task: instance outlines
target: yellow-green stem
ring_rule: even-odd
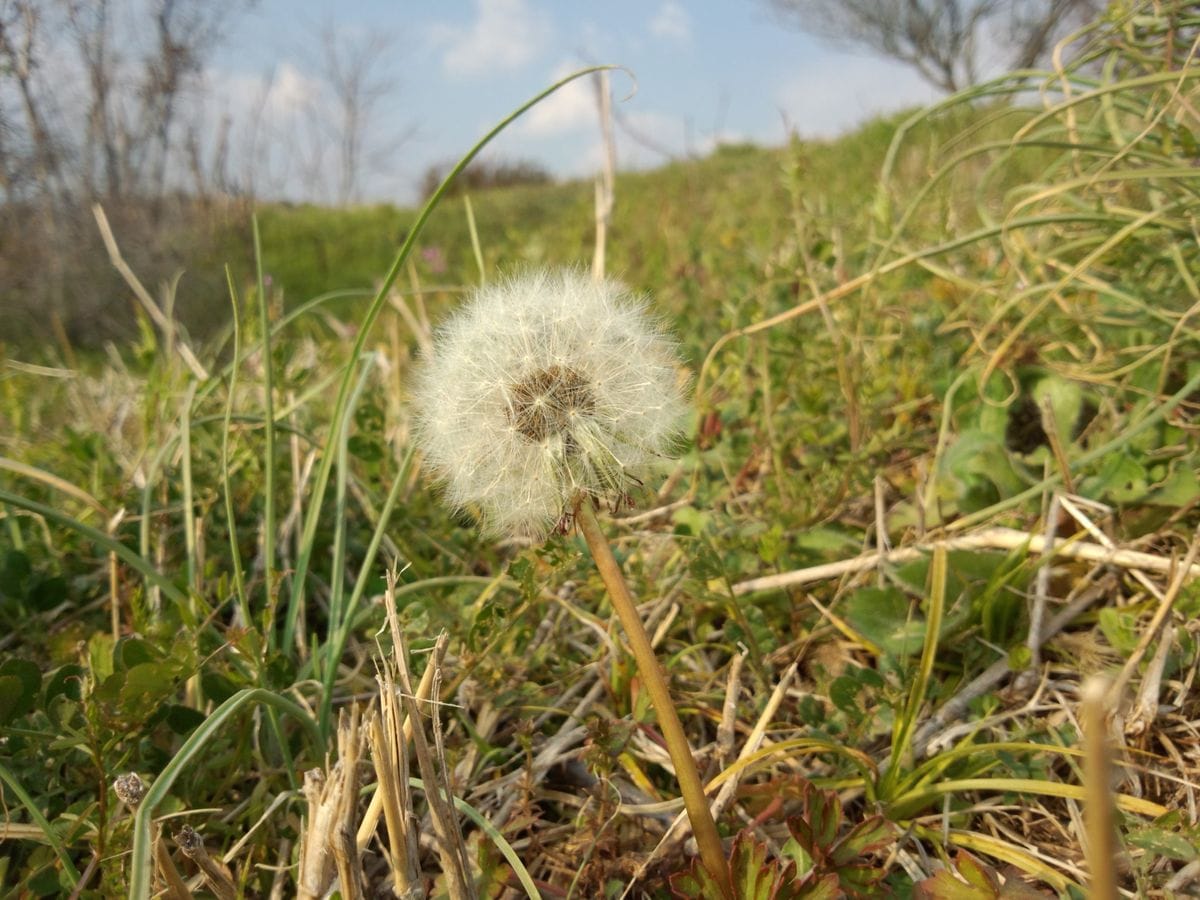
[[[1113,796],[1111,786],[1111,763],[1108,737],[1106,697],[1109,685],[1102,677],[1093,676],[1084,683],[1081,716],[1084,733],[1085,753],[1084,777],[1087,801],[1084,810],[1085,825],[1087,837],[1087,857],[1090,879],[1090,897],[1094,900],[1114,900],[1118,897],[1116,868],[1113,860],[1117,850],[1113,817]]]
[[[692,753],[668,689],[665,674],[656,657],[620,568],[599,525],[592,502],[585,498],[578,506],[576,518],[625,632],[643,683],[648,692],[674,767],[687,814],[698,846],[702,863],[721,886],[725,895],[732,898],[732,887],[727,859],[707,801]]]

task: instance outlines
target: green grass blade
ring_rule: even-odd
[[[264,417],[264,477],[263,488],[264,506],[262,530],[263,554],[267,617],[265,629],[269,648],[274,638],[274,616],[277,595],[273,581],[276,566],[275,481],[275,427],[273,385],[273,365],[269,308],[262,262],[261,244],[257,214],[251,217],[257,283],[257,298],[259,307],[261,352],[263,363]]]
[[[323,745],[317,724],[302,707],[284,697],[261,688],[241,690],[227,699],[190,735],[172,759],[159,774],[145,795],[135,814],[129,896],[133,900],[150,900],[153,875],[151,852],[153,839],[152,824],[155,811],[168,794],[174,782],[187,766],[199,755],[228,719],[249,703],[258,703],[271,707],[296,719],[305,729],[312,744],[313,755],[319,758],[323,753]]]
[[[930,593],[926,613],[924,642],[917,673],[903,710],[895,722],[891,751],[891,764],[881,780],[879,794],[886,799],[893,793],[901,773],[909,768],[912,757],[911,738],[916,727],[917,719],[923,706],[935,665],[946,599],[947,567],[947,552],[944,546],[936,546],[933,552],[930,570]]]
[[[323,733],[328,734],[332,720],[332,708],[337,666],[355,623],[358,607],[370,578],[370,574],[401,490],[407,480],[415,454],[415,445],[411,445],[395,477],[377,520],[375,529],[365,554],[351,595],[327,643],[327,661],[322,674],[322,688],[319,719]]]
[[[1082,785],[1028,778],[983,778],[958,779],[936,782],[920,789],[901,795],[887,805],[887,816],[894,820],[905,820],[944,796],[975,791],[1002,792],[1069,799],[1081,802],[1086,801],[1086,790]],[[1119,809],[1125,812],[1156,819],[1170,811],[1166,807],[1145,799],[1124,794],[1114,794],[1114,801]]]
[[[346,618],[345,601],[347,518],[347,482],[349,474],[348,442],[350,434],[350,420],[371,374],[375,355],[367,355],[358,380],[347,404],[343,422],[338,430],[339,436],[336,453],[336,469],[334,511],[334,538],[330,593],[329,623],[323,646],[324,652],[323,679],[326,689],[323,693],[319,721],[322,734],[328,737],[331,731],[332,688],[341,654],[342,642],[337,638],[344,631]]]
[[[106,534],[73,518],[59,510],[4,490],[0,490],[0,502],[44,517],[87,538],[98,546],[117,555],[121,560],[144,576],[147,582],[159,588],[167,596],[182,607],[186,607],[187,597],[178,587],[156,570],[152,564],[130,548]]]
[[[0,779],[12,792],[26,809],[31,819],[45,834],[47,842],[58,857],[72,886],[78,883],[80,876],[78,871],[73,864],[62,841],[24,787],[10,770],[0,762]]]
[[[236,515],[230,477],[229,447],[238,376],[241,359],[241,333],[238,297],[231,270],[226,266],[226,277],[230,295],[233,335],[233,359],[229,367],[228,395],[222,428],[221,445],[221,472],[222,490],[227,520],[227,528],[230,545],[230,554],[233,571],[232,576],[242,627],[250,627],[252,622],[237,534]]]
[[[192,471],[191,414],[195,393],[195,382],[190,383],[184,397],[180,423],[181,479],[183,530],[184,534],[186,583],[191,607],[191,615],[196,618],[198,614],[194,604],[199,589],[197,563],[196,524]]]

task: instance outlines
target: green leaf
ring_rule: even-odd
[[[117,644],[114,659],[119,661],[119,666],[127,670],[146,663],[158,662],[162,657],[158,651],[149,641],[136,637],[128,637],[120,640]]]
[[[812,874],[800,885],[799,890],[789,896],[796,900],[840,900],[844,895],[837,875],[829,873],[818,877]]]
[[[1051,375],[1039,380],[1032,390],[1032,396],[1040,412],[1048,402],[1057,434],[1063,445],[1069,444],[1075,431],[1083,405],[1083,391],[1078,384],[1058,376]]]
[[[190,707],[177,704],[170,704],[166,710],[166,723],[174,733],[181,735],[189,734],[206,719],[203,713]]]
[[[1143,500],[1151,504],[1173,508],[1183,507],[1195,501],[1200,494],[1200,481],[1195,470],[1189,465],[1180,465]]]
[[[807,789],[806,804],[807,819],[817,846],[826,854],[836,841],[839,829],[842,822],[842,808],[840,798],[836,792],[820,790],[809,785]]]
[[[987,866],[968,852],[959,849],[954,860],[955,871],[970,884],[994,893],[999,891],[1000,885],[999,880],[994,872]]]
[[[28,713],[35,706],[41,686],[41,673],[37,666],[26,660],[11,657],[0,664],[0,725],[6,724]]]
[[[858,702],[858,695],[862,685],[859,680],[848,675],[841,675],[832,682],[829,687],[829,697],[834,706],[851,717],[856,721],[861,721],[863,712]]]
[[[97,684],[102,684],[114,673],[114,640],[110,635],[104,632],[96,632],[89,638],[87,646],[87,654],[88,666]]]
[[[738,900],[769,900],[772,893],[772,866],[767,865],[767,848],[751,838],[746,832],[742,832],[735,841],[730,862],[735,894]]]
[[[124,714],[141,718],[161,704],[163,700],[175,693],[177,685],[175,668],[167,663],[142,663],[133,667],[125,674],[119,695],[119,705]]]
[[[958,501],[963,509],[973,510],[988,505],[997,499],[1015,495],[1026,486],[1016,470],[1002,438],[977,430],[967,430],[960,434],[948,447],[943,457],[938,485],[939,494]]]
[[[1129,843],[1158,857],[1163,857],[1183,862],[1190,862],[1200,856],[1200,850],[1195,843],[1182,835],[1151,826],[1132,830],[1127,836]]]
[[[347,448],[351,455],[367,463],[379,462],[386,454],[382,443],[371,437],[359,435],[354,435],[347,440]]]
[[[1148,477],[1144,466],[1124,451],[1114,453],[1107,457],[1103,466],[1097,474],[1084,480],[1078,489],[1083,495],[1095,498],[1101,498],[1118,503],[1127,503],[1143,498],[1148,490]]]
[[[895,841],[897,834],[896,826],[881,816],[877,815],[856,824],[847,835],[837,842],[831,853],[831,859],[834,865],[841,867],[846,865],[858,858],[885,848]]]
[[[205,697],[218,704],[222,703],[239,690],[239,686],[224,674],[214,671],[206,671],[201,674],[201,688]]]
[[[724,896],[720,886],[697,859],[693,864],[690,870],[672,875],[669,880],[672,891],[676,897],[685,900],[724,900]]]
[[[843,607],[843,616],[855,630],[882,648],[886,654],[902,660],[921,651],[924,638],[924,620],[914,613],[910,600],[898,588],[863,588],[856,591],[847,598]]]
[[[54,608],[68,599],[68,586],[66,580],[60,576],[53,576],[36,581],[29,590],[27,599],[31,608],[40,611],[46,611]]]
[[[24,683],[19,677],[12,675],[0,675],[0,727],[18,718],[23,714],[22,708],[24,703]]]
[[[60,695],[77,702],[82,699],[82,680],[85,674],[83,667],[75,664],[69,664],[61,667],[52,674],[46,686],[43,704],[48,707],[52,701]]]
[[[919,900],[996,900],[999,892],[988,890],[977,885],[963,882],[948,870],[942,869],[931,877],[920,882],[914,886],[914,899]]]
[[[5,554],[3,563],[0,567],[0,595],[15,599],[24,599],[26,593],[28,580],[31,576],[32,568],[27,555],[17,550],[10,550]]]
[[[1127,610],[1110,607],[1103,607],[1099,613],[1099,625],[1104,636],[1113,647],[1125,655],[1132,652],[1137,645],[1140,638],[1137,626],[1137,615]]]

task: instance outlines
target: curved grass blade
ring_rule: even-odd
[[[61,839],[52,827],[18,779],[0,762],[0,779],[12,792],[26,809],[34,823],[41,829],[47,842],[52,848],[60,861],[72,887],[78,883],[80,876],[72,862]]]
[[[133,900],[150,900],[153,875],[151,852],[153,841],[152,823],[154,812],[167,795],[176,779],[216,734],[226,721],[247,704],[259,703],[292,716],[306,729],[316,757],[322,756],[321,735],[316,723],[301,706],[286,698],[261,688],[247,688],[231,696],[214,711],[188,738],[154,781],[138,808],[135,818],[131,862],[129,898]]]
[[[1085,802],[1087,790],[1081,785],[1027,778],[985,778],[960,779],[937,782],[896,798],[888,805],[887,816],[894,820],[902,820],[910,817],[939,798],[951,794],[973,791],[1006,792],[1038,796],[1046,796]],[[1155,818],[1166,814],[1170,811],[1160,804],[1126,794],[1114,794],[1114,801],[1117,807],[1125,812]]]
[[[452,797],[456,809],[477,824],[493,842],[510,865],[530,900],[541,900],[541,894],[531,876],[511,845],[504,837],[483,815],[456,795]],[[412,786],[425,792],[424,784],[420,778],[410,777],[409,781]]]
[[[104,549],[113,553],[145,577],[148,582],[156,587],[182,607],[186,606],[187,598],[183,592],[159,572],[144,558],[125,545],[99,530],[87,525],[56,509],[10,492],[0,489],[0,502],[35,513],[78,533]]]

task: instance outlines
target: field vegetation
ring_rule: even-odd
[[[1115,7],[1082,35],[1070,67],[1008,76],[830,142],[724,146],[708,157],[615,177],[605,269],[642,293],[677,338],[692,407],[677,457],[601,518],[662,663],[731,860],[737,897],[1184,897],[1200,885],[1199,539],[1200,15],[1191,3]],[[654,712],[582,537],[567,527],[543,543],[484,537],[469,510],[448,510],[421,464],[409,396],[414,362],[471,287],[523,268],[592,265],[597,232],[593,183],[515,186],[431,201],[424,210],[264,206],[206,304],[225,327],[195,340],[170,317],[172,284],[142,290],[135,338],[99,353],[5,345],[0,357],[0,882],[13,896],[327,896],[547,897],[720,896],[695,856]]]

